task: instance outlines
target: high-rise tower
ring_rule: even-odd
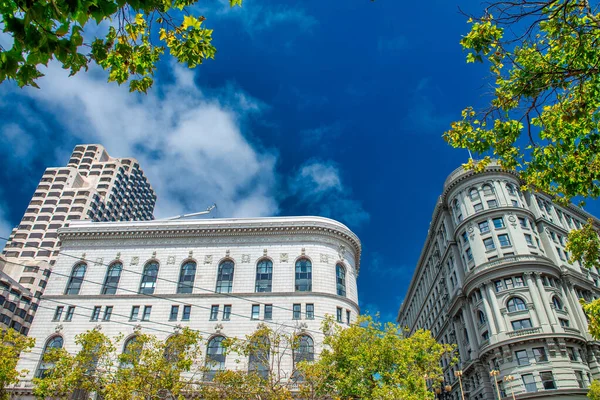
[[[11,233],[3,252],[6,262],[3,271],[33,293],[36,298],[40,297],[47,283],[48,277],[59,251],[58,229],[74,220],[113,221],[129,221],[152,220],[156,197],[155,193],[136,160],[132,158],[111,158],[102,145],[91,144],[76,146],[66,167],[54,167],[46,169],[20,223]]]

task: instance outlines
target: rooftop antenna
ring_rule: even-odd
[[[204,215],[211,213],[217,206],[215,202],[204,211],[194,213],[178,215],[173,217],[166,218],[160,219],[163,220],[175,220]]]

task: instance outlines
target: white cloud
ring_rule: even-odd
[[[275,215],[278,211],[278,205],[272,193],[276,181],[275,170],[276,156],[271,152],[251,145],[242,134],[246,113],[259,111],[261,104],[231,85],[214,96],[207,96],[194,85],[193,72],[178,66],[174,69],[174,82],[156,87],[146,95],[130,94],[126,86],[121,87],[107,83],[105,73],[97,68],[71,77],[53,63],[40,82],[41,90],[29,89],[17,92],[37,100],[36,105],[50,114],[82,143],[102,143],[113,157],[136,157],[157,193],[158,201],[155,215],[160,218],[187,212],[199,211],[216,201],[221,216],[228,217]]]
[[[368,221],[371,217],[363,208],[361,203],[351,198],[351,191],[343,185],[338,167],[333,162],[324,162],[312,160],[306,162],[289,182],[290,192],[299,203],[307,208],[308,212],[336,219],[351,226],[358,226]]]

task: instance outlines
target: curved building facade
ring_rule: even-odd
[[[359,311],[356,281],[359,269],[361,246],[358,237],[342,224],[326,218],[314,217],[279,217],[274,218],[149,221],[108,223],[75,222],[60,230],[61,250],[29,333],[37,341],[33,353],[22,359],[18,367],[30,371],[13,391],[25,396],[30,396],[33,378],[45,372],[41,357],[46,348],[60,346],[73,353],[78,350],[73,337],[99,325],[108,336],[123,335],[121,346],[139,330],[165,339],[183,325],[198,330],[203,337],[206,347],[204,354],[219,358],[216,369],[248,368],[248,359],[238,363],[235,356],[224,356],[220,350],[220,341],[226,337],[245,337],[263,323],[275,329],[302,335],[304,358],[317,356],[324,336],[319,329],[325,315],[333,315],[341,325],[354,321]],[[288,351],[283,361],[284,369],[291,373],[295,361],[293,353]],[[212,379],[210,373],[203,378]]]
[[[457,344],[459,356],[458,365],[450,365],[449,360],[443,360],[446,383],[452,386],[451,397],[460,400],[460,386],[456,373],[461,371],[466,399],[496,399],[496,381],[502,398],[529,398],[584,399],[591,380],[600,377],[600,346],[588,333],[587,321],[578,299],[592,300],[600,296],[599,271],[586,269],[577,263],[570,263],[565,246],[568,232],[581,226],[591,216],[577,207],[556,205],[547,194],[520,191],[521,183],[516,175],[493,163],[482,174],[458,168],[447,179],[435,209],[426,242],[407,294],[398,314],[398,322],[412,331],[421,328],[429,329],[440,342]],[[499,371],[495,377],[489,375],[492,370]]]

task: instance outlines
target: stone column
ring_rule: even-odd
[[[541,326],[548,326],[549,324],[545,310],[545,309],[541,303],[541,300],[538,291],[536,287],[536,283],[530,272],[526,272],[525,275],[529,292],[533,302],[535,309],[537,315]]]
[[[458,326],[460,325],[457,321],[457,317],[451,317],[452,319],[452,324],[454,328],[455,338],[456,341],[458,346],[459,353],[461,357],[462,362],[463,361],[467,360],[468,354],[468,353],[464,347],[463,342],[463,337],[462,326]]]
[[[468,314],[465,319],[466,321],[466,325],[468,333],[471,339],[470,346],[472,351],[479,349],[480,345],[480,339],[478,334],[478,330],[476,330],[473,319],[474,317],[470,304],[466,303],[463,311],[463,315]]]
[[[547,314],[549,321],[551,325],[556,325],[557,321],[553,311],[550,306],[549,300],[541,279],[541,275],[538,273],[534,273],[536,283],[544,309]],[[554,331],[554,327],[552,326],[552,331]]]
[[[569,304],[570,314],[573,318],[577,324],[577,328],[583,333],[587,333],[588,329],[587,319],[582,309],[573,287],[571,283],[565,278],[563,278],[561,287],[562,289],[564,298],[566,298]]]
[[[505,323],[500,312],[500,308],[498,304],[496,296],[492,288],[492,284],[488,281],[486,284],[487,293],[490,301],[490,304],[493,309],[494,314],[498,325],[499,332],[503,332],[507,330]]]
[[[480,285],[480,289],[482,296],[485,313],[488,320],[488,324],[490,331],[490,335],[497,335],[498,331],[495,314],[493,313],[489,302],[485,284]]]

